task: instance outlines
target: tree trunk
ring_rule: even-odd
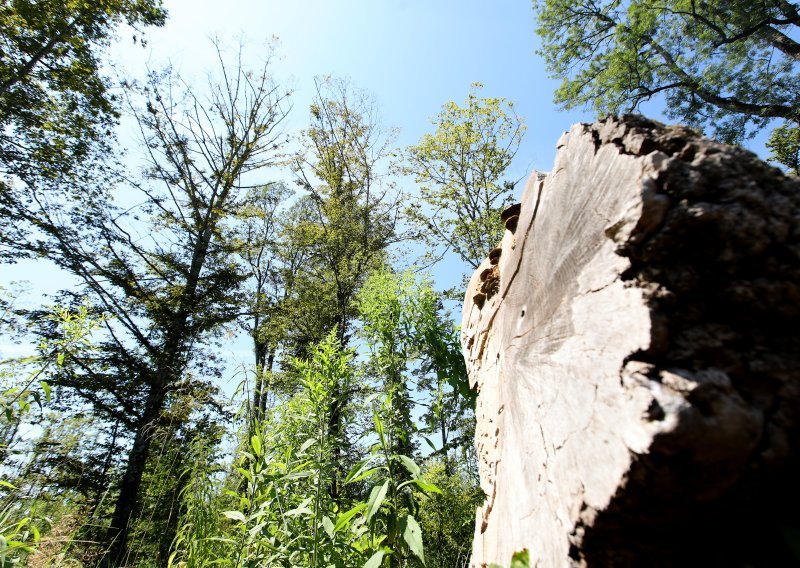
[[[253,426],[263,420],[262,401],[264,388],[264,376],[267,353],[266,345],[258,339],[258,329],[254,329],[253,334],[255,362],[255,383],[252,397],[251,416],[250,418]],[[251,433],[254,428],[251,428]]]
[[[128,456],[127,466],[120,486],[120,490],[106,540],[110,545],[100,565],[104,568],[111,568],[123,565],[127,552],[127,539],[129,531],[129,525],[136,506],[144,470],[148,456],[153,433],[157,426],[166,396],[166,388],[161,385],[152,385],[147,398],[145,409],[140,422],[133,445]]]
[[[260,412],[262,419],[265,414],[267,403],[267,397],[271,388],[271,384],[268,384],[266,379],[271,376],[274,364],[275,354],[275,350],[273,347],[269,352],[266,363],[265,374],[262,380],[262,393],[259,404]]]

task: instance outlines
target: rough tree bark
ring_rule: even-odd
[[[472,566],[509,565],[514,553],[528,548],[532,566],[739,566],[794,565],[787,537],[797,530],[793,513],[800,502],[800,321],[800,183],[743,150],[715,143],[679,127],[667,127],[636,116],[574,126],[560,141],[552,174],[531,176],[518,209],[506,212],[506,237],[472,277],[465,299],[462,336],[471,382],[478,391],[476,443],[486,503],[477,514]]]

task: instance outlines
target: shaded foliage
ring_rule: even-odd
[[[667,116],[697,128],[709,127],[717,138],[726,143],[741,142],[777,120],[795,129],[800,119],[800,77],[798,71],[800,44],[795,39],[800,17],[797,6],[787,0],[697,2],[690,0],[651,1],[542,0],[534,2],[542,44],[540,53],[545,59],[551,75],[562,80],[554,99],[566,108],[591,105],[599,114],[633,111],[656,95],[664,95]]]

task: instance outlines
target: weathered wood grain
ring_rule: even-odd
[[[637,116],[575,126],[561,138],[551,174],[532,174],[518,209],[503,216],[508,229],[502,243],[475,272],[465,296],[462,337],[472,384],[479,391],[476,440],[486,504],[477,514],[472,565],[509,565],[513,552],[527,548],[538,566],[663,566],[778,561],[789,557],[781,535],[798,503],[800,424],[800,184],[745,151],[713,143],[684,128],[664,126]]]

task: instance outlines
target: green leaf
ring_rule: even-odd
[[[262,454],[262,444],[261,440],[259,436],[254,434],[251,438],[251,446],[256,456],[260,457]]]
[[[380,418],[377,413],[374,413],[373,416],[375,427],[380,439],[382,446],[386,447],[384,428],[383,424]]]
[[[251,483],[253,483],[253,476],[251,472],[245,469],[240,467],[236,467],[235,469],[244,477]]]
[[[428,482],[420,478],[418,478],[411,481],[417,485],[419,489],[428,493],[435,493],[442,494],[442,492],[435,484]]]
[[[285,481],[307,478],[313,475],[313,471],[297,471],[285,475],[280,478]]]
[[[399,459],[403,464],[408,471],[414,476],[420,475],[421,471],[419,467],[412,459],[407,456],[403,455],[396,455],[395,457]]]
[[[334,539],[334,534],[335,532],[333,523],[328,516],[322,516],[322,524],[325,531],[331,539]]]
[[[423,565],[425,564],[423,547],[422,532],[414,517],[410,515],[405,515],[400,520],[400,527],[402,531],[403,538],[408,545],[411,552],[419,558]]]
[[[265,520],[264,522],[259,523],[252,527],[248,532],[250,538],[255,538],[256,535],[261,532],[264,527],[268,524]]]
[[[45,381],[43,379],[40,383],[45,395],[45,400],[50,403],[51,397],[51,388],[49,384]]]
[[[304,453],[306,450],[316,442],[316,440],[312,438],[310,438],[303,443],[299,449],[297,453],[300,454]]]
[[[334,527],[334,532],[337,532],[347,525],[352,518],[363,510],[367,507],[367,503],[362,502],[354,507],[338,516],[336,523]]]
[[[363,469],[368,465],[372,458],[371,457],[362,460],[356,463],[350,470],[345,478],[344,482],[345,484],[350,483],[353,478],[360,474]]]
[[[382,465],[378,467],[371,468],[363,472],[357,477],[348,481],[351,483],[355,483],[361,481],[370,477],[382,469],[384,469]]]
[[[247,518],[241,511],[235,511],[224,511],[222,514],[227,518],[245,523],[247,522]]]
[[[369,522],[374,515],[380,508],[385,498],[389,484],[388,478],[382,485],[373,487],[368,501],[367,512],[367,522]]]
[[[364,564],[363,568],[377,568],[381,566],[383,558],[385,554],[385,550],[379,550],[373,554],[368,561]]]

